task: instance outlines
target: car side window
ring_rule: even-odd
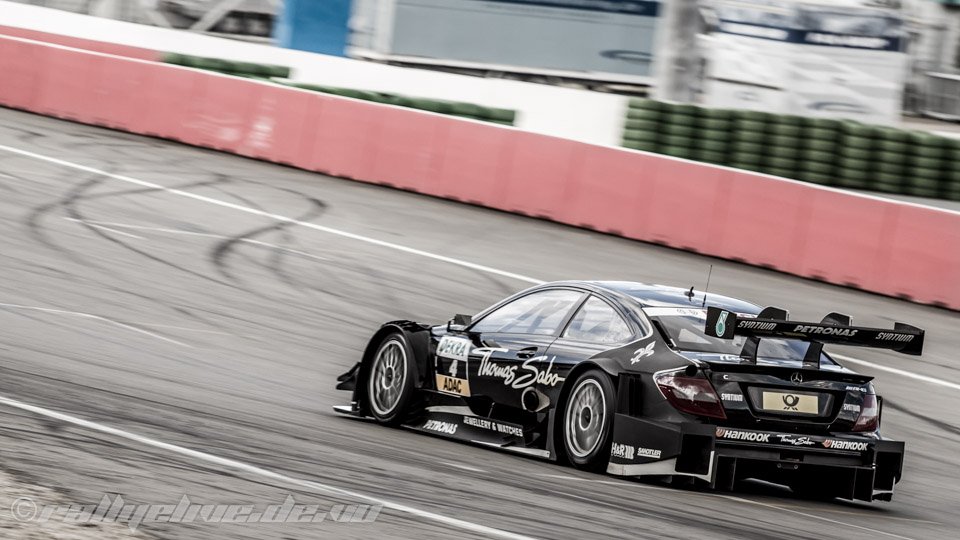
[[[581,292],[563,289],[553,289],[533,293],[517,299],[495,310],[473,325],[470,330],[475,332],[532,334],[541,335],[552,335],[556,333],[570,311],[583,296]]]
[[[608,344],[624,342],[633,336],[629,326],[619,314],[609,304],[592,295],[583,305],[573,318],[564,332],[563,337],[574,340],[595,343]]]

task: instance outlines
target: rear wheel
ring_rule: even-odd
[[[398,332],[385,337],[379,346],[371,362],[367,378],[367,401],[372,416],[378,421],[385,424],[396,424],[401,421],[414,392],[414,377],[415,367],[413,363],[412,353],[404,336]]]
[[[574,380],[571,391],[566,401],[562,421],[563,440],[565,453],[571,464],[578,468],[590,470],[604,470],[608,461],[614,409],[614,388],[609,376],[598,370],[591,370],[582,374]]]

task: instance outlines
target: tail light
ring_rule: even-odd
[[[872,432],[877,430],[879,426],[880,412],[880,408],[876,394],[865,394],[861,408],[860,414],[853,428],[854,432]]]
[[[716,392],[709,381],[705,378],[687,374],[685,370],[659,372],[653,376],[660,391],[672,406],[680,411],[696,415],[725,419],[726,417],[722,404]]]

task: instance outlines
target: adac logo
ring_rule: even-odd
[[[725,332],[726,328],[726,320],[728,316],[729,312],[723,311],[720,315],[716,323],[715,328],[716,334],[719,336],[723,336]]]

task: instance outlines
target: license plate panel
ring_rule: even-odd
[[[819,396],[817,395],[786,392],[763,391],[761,408],[767,412],[774,412],[782,414],[819,415]]]

